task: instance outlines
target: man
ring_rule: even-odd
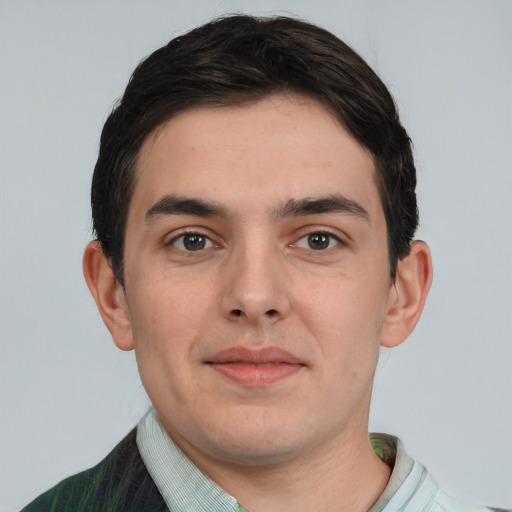
[[[119,349],[135,350],[141,377],[154,408],[99,466],[70,478],[38,498],[24,510],[207,511],[227,510],[452,511],[487,510],[455,502],[442,493],[424,467],[408,457],[397,439],[382,435],[368,436],[368,417],[373,377],[380,346],[395,347],[408,337],[420,317],[432,278],[430,253],[424,242],[412,241],[417,224],[416,179],[409,138],[400,123],[391,96],[376,75],[351,49],[325,30],[288,18],[266,19],[236,16],[210,23],[176,39],[150,56],[136,69],[122,99],[105,123],[92,186],[93,223],[97,239],[89,244],[84,254],[84,273],[99,310]]]

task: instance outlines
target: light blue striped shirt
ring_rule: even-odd
[[[237,512],[244,511],[235,498],[224,491],[200,471],[165,432],[159,421],[155,410],[151,408],[137,426],[137,443],[142,459],[171,512],[210,512],[214,511]],[[450,498],[440,490],[437,484],[422,465],[415,461],[406,454],[400,441],[394,437],[382,434],[371,434],[371,440],[377,454],[393,469],[390,481],[381,496],[369,512],[488,512],[493,509],[469,505]]]

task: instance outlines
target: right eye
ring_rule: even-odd
[[[174,247],[180,250],[188,252],[195,252],[214,247],[215,245],[208,237],[202,234],[198,233],[185,233],[173,239],[169,244],[169,245]]]

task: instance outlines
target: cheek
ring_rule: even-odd
[[[146,300],[141,296],[138,303],[131,310],[137,312],[131,317],[135,348],[135,352],[141,377],[148,392],[162,385],[166,379],[161,377],[174,373],[173,367],[179,368],[184,355],[182,351],[181,334],[181,325],[176,322],[180,311],[176,309],[179,305],[179,301],[174,302],[161,300],[157,301]]]
[[[338,360],[342,366],[356,368],[368,360],[372,361],[378,354],[382,327],[385,319],[387,290],[385,283],[378,284],[370,278],[359,279],[349,279],[344,275],[338,279],[334,278],[324,282],[322,287],[308,286],[309,291],[298,294],[301,299],[297,306],[303,321],[317,340],[319,349],[327,359]]]
[[[198,319],[204,312],[207,307],[211,307],[212,295],[210,291],[212,287],[192,279],[184,280],[157,271],[141,279],[134,280],[130,295],[133,299],[131,310],[137,312],[137,324],[143,324],[147,331],[141,332],[154,332],[160,329],[178,331],[183,328],[194,326]]]
[[[144,285],[134,288],[136,299],[130,303],[132,328],[135,342],[135,352],[140,375],[144,386],[152,402],[162,410],[182,405],[190,389],[185,389],[181,383],[188,382],[190,387],[194,387],[189,374],[195,346],[204,322],[204,311],[201,307],[202,303],[196,300],[181,287],[164,282],[164,280],[145,281]]]

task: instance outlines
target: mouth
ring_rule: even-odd
[[[289,352],[276,347],[267,347],[256,350],[240,347],[234,347],[217,353],[206,361],[211,368],[225,377],[245,387],[265,387],[283,379],[289,378],[297,373],[305,366],[304,362]]]

